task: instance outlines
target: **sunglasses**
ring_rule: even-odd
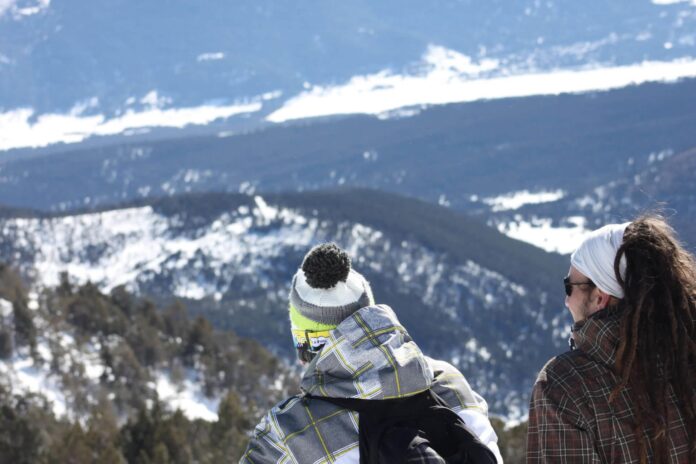
[[[572,294],[574,285],[575,286],[584,285],[588,285],[593,287],[596,285],[590,280],[586,282],[571,282],[570,280],[570,276],[566,276],[563,280],[565,292],[566,296],[570,297]]]
[[[330,335],[330,331],[326,330],[320,331],[309,330],[293,329],[291,331],[294,343],[297,351],[298,357],[301,361],[309,362],[320,352]]]

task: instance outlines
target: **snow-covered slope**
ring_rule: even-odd
[[[692,250],[696,245],[696,223],[695,219],[696,191],[696,149],[685,150],[677,153],[668,147],[628,159],[620,174],[610,181],[601,183],[593,188],[557,198],[551,198],[546,202],[518,204],[513,208],[498,211],[493,205],[491,211],[480,213],[488,216],[489,225],[514,238],[527,241],[550,251],[571,253],[589,231],[608,223],[624,222],[644,213],[659,213],[665,215],[677,232]]]
[[[261,197],[255,197],[256,205],[252,210],[247,205],[223,215],[204,228],[176,232],[179,224],[177,216],[169,218],[157,213],[149,206],[48,219],[18,219],[5,222],[2,229],[18,248],[31,251],[34,256],[31,267],[41,285],[57,285],[60,272],[66,272],[78,282],[93,282],[108,291],[119,285],[126,285],[135,290],[146,289],[150,280],[166,275],[171,278],[173,296],[196,299],[223,294],[229,290],[229,277],[255,273],[268,259],[278,255],[285,246],[305,247],[310,244],[318,226],[316,219],[311,221],[290,211],[269,207]],[[271,226],[275,229],[268,231],[253,229]]]
[[[349,220],[311,208],[287,207],[279,197],[256,197],[233,196],[230,200],[210,199],[222,204],[206,212],[192,207],[166,208],[156,204],[90,213],[39,218],[9,218],[1,221],[3,257],[21,257],[21,270],[34,277],[37,285],[52,286],[59,283],[59,273],[66,272],[77,282],[91,282],[108,291],[122,284],[136,292],[161,298],[180,297],[240,334],[253,336],[278,352],[287,353],[291,350],[286,324],[287,293],[290,279],[306,250],[315,243],[335,240],[349,251],[357,268],[371,279],[378,301],[392,305],[416,339],[431,354],[448,358],[468,373],[471,382],[491,399],[495,411],[511,416],[524,414],[528,387],[545,357],[563,345],[568,322],[561,300],[548,294],[548,289],[509,267],[482,263],[441,246],[429,246],[427,226],[406,236],[396,228],[369,221]],[[469,237],[461,236],[461,249],[478,246]],[[533,261],[527,265],[541,275],[549,271]],[[500,235],[501,247],[518,247]],[[486,227],[472,225],[469,232],[474,236]],[[537,259],[544,260],[543,253],[529,248]],[[428,206],[449,215],[459,216],[436,206]],[[410,199],[400,205],[406,215]],[[377,195],[371,200],[378,204],[381,196]],[[491,256],[500,251],[491,249]]]
[[[179,410],[189,419],[216,422],[219,402],[230,390],[249,405],[246,409],[253,414],[264,404],[269,405],[286,393],[293,384],[288,370],[276,363],[270,355],[252,341],[242,341],[233,335],[216,334],[201,321],[187,322],[183,310],[163,309],[160,315],[151,303],[136,301],[121,289],[107,297],[90,285],[81,286],[63,279],[57,287],[38,287],[26,297],[8,282],[8,270],[4,266],[0,272],[0,294],[12,296],[14,302],[0,297],[0,388],[4,394],[42,397],[56,418],[84,424],[97,408],[107,406],[123,423],[144,407],[149,409],[157,401],[169,411]]]

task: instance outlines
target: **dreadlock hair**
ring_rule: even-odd
[[[668,406],[672,393],[684,418],[690,445],[689,462],[696,462],[696,261],[679,243],[673,230],[664,219],[656,215],[648,215],[639,218],[628,226],[614,263],[615,275],[625,291],[625,298],[619,303],[623,308],[620,326],[620,339],[614,368],[621,379],[609,398],[614,399],[621,389],[629,388],[636,412],[635,433],[641,448],[641,463],[648,463],[648,442],[652,449],[654,462],[659,464],[669,462],[669,446],[667,430],[669,426]],[[626,260],[625,279],[620,276],[619,265],[623,256]]]

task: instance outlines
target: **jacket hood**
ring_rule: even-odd
[[[322,349],[308,366],[303,376],[300,386],[303,392],[320,397],[369,399],[391,399],[411,396],[430,388],[433,377],[433,373],[423,354],[400,323],[391,308],[385,305],[363,307],[341,322],[330,334],[329,339]]]

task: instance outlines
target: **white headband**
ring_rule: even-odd
[[[599,289],[620,299],[624,297],[623,289],[617,280],[614,269],[614,263],[618,250],[622,243],[625,229],[630,223],[607,225],[592,232],[571,256],[571,265],[584,275],[591,279]],[[622,280],[625,276],[626,268],[626,259],[622,257],[619,267]]]

